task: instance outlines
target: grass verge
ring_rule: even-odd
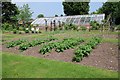
[[[118,73],[114,71],[104,70],[106,69],[101,69],[93,67],[84,66],[70,63],[63,62],[51,60],[43,59],[27,56],[19,55],[3,52],[2,54],[3,58],[2,63],[3,61],[3,68],[2,77],[5,78],[116,78],[118,77]]]

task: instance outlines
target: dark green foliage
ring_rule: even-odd
[[[32,41],[25,44],[20,45],[19,49],[21,50],[25,50],[29,48],[29,47],[33,47],[37,45],[39,45],[43,43],[48,42],[55,40],[57,39],[53,37],[51,37],[44,40],[38,39]]]
[[[56,47],[57,43],[53,42],[55,43],[49,43],[48,45],[44,45],[40,50],[39,52],[43,54],[44,54],[51,51],[52,49]]]
[[[82,31],[86,31],[88,29],[84,26],[80,26],[80,27]]]
[[[10,31],[14,29],[14,26],[8,23],[3,23],[2,26],[2,30],[6,30]]]
[[[80,38],[75,39],[71,38],[67,38],[67,39],[62,40],[64,41],[58,42],[50,43],[46,45],[45,45],[40,49],[40,53],[44,54],[51,51],[54,47],[55,49],[55,51],[58,52],[62,52],[67,49],[74,48],[74,46],[78,45],[79,43],[84,42],[84,40]]]
[[[19,33],[18,32],[15,28],[13,31],[13,34]]]
[[[30,31],[33,33],[34,33],[34,31]]]
[[[65,25],[64,26],[65,30],[77,30],[78,26],[77,26],[73,24],[67,24]]]
[[[25,50],[29,48],[29,44],[25,44],[27,43],[20,45],[19,49],[21,50]]]
[[[27,41],[23,39],[19,39],[19,40],[8,42],[6,46],[7,48],[14,47],[21,44],[22,43]]]
[[[58,17],[58,15],[55,15],[55,17]]]
[[[19,34],[22,34],[21,30],[20,32],[19,30]]]
[[[84,57],[89,55],[93,48],[94,50],[95,46],[99,44],[101,40],[101,38],[99,37],[93,37],[91,41],[84,45],[81,45],[77,48],[79,49],[76,49],[74,53],[75,53],[75,56],[73,57],[73,61],[80,62],[83,58]]]
[[[116,30],[120,30],[120,25],[118,25],[116,29]]]
[[[39,14],[37,17],[37,18],[41,18],[45,16],[43,14]]]
[[[29,33],[29,30],[25,30],[25,33]]]
[[[89,10],[89,2],[63,2],[64,13],[68,16],[69,15],[77,15],[88,14]]]
[[[109,14],[113,14],[111,16],[111,21],[116,23],[119,24],[120,24],[120,21],[116,19],[119,19],[120,17],[120,1],[118,2],[108,2],[104,3],[102,7],[100,9],[99,7],[98,13],[105,13],[105,17],[107,18]]]
[[[91,30],[99,30],[100,26],[99,22],[98,24],[97,21],[91,21],[90,24],[92,26]]]
[[[5,22],[11,22],[9,23],[14,22],[14,23],[17,22],[17,18],[14,17],[18,14],[19,14],[18,8],[17,8],[16,4],[14,4],[10,2],[2,2],[2,20],[3,24]]]
[[[78,56],[74,56],[72,60],[73,61],[79,62],[83,59],[82,58]]]

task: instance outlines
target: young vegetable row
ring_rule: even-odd
[[[93,48],[94,50],[95,46],[99,44],[101,40],[101,38],[99,37],[93,37],[95,38],[91,38],[93,39],[87,43],[87,44],[79,46],[75,51],[74,54],[76,55],[73,57],[73,61],[80,62],[83,58],[84,57],[89,55]]]
[[[67,38],[69,39],[64,39],[63,41],[59,42],[50,43],[46,45],[45,45],[41,48],[39,52],[43,54],[44,54],[51,51],[54,47],[55,49],[55,51],[58,52],[62,52],[67,49],[72,48],[77,45],[81,42],[84,42],[84,40],[80,38],[75,39],[71,38]]]
[[[7,48],[14,47],[23,43],[27,41],[28,40],[23,39],[19,39],[19,40],[8,42],[6,46]]]
[[[19,48],[21,50],[25,50],[29,48],[29,47],[33,47],[37,45],[39,45],[43,43],[52,41],[57,39],[58,38],[50,37],[44,40],[38,39],[37,39],[27,43],[20,45]]]

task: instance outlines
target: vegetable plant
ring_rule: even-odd
[[[72,38],[69,38],[65,39],[63,41],[59,42],[50,43],[46,45],[45,45],[41,48],[39,52],[43,54],[44,54],[51,51],[54,47],[55,49],[55,51],[58,52],[62,52],[67,49],[74,48],[74,46],[75,46],[84,41],[83,39],[79,38],[76,39]]]
[[[27,41],[24,39],[19,39],[19,40],[8,42],[6,46],[7,48],[14,47],[23,43]]]
[[[75,55],[72,60],[78,62],[80,62],[83,58],[84,57],[89,55],[93,48],[94,50],[95,46],[99,44],[102,38],[98,37],[93,37],[92,40],[91,40],[87,43],[83,45],[81,45],[76,49],[74,53]]]
[[[25,50],[29,48],[29,47],[33,47],[39,45],[43,43],[52,41],[57,39],[58,38],[51,37],[43,40],[40,39],[36,39],[32,41],[25,44],[20,45],[19,49],[21,50]]]

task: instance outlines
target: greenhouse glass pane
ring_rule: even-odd
[[[75,18],[71,18],[70,23],[74,23],[72,22],[76,19]]]
[[[80,20],[80,24],[83,24],[85,20],[85,17],[82,17]]]
[[[67,18],[66,21],[66,23],[70,23],[69,22],[71,18]]]
[[[92,17],[86,17],[85,22],[85,24],[90,22],[91,18]]]
[[[74,24],[79,24],[80,18],[81,17],[75,19]]]

